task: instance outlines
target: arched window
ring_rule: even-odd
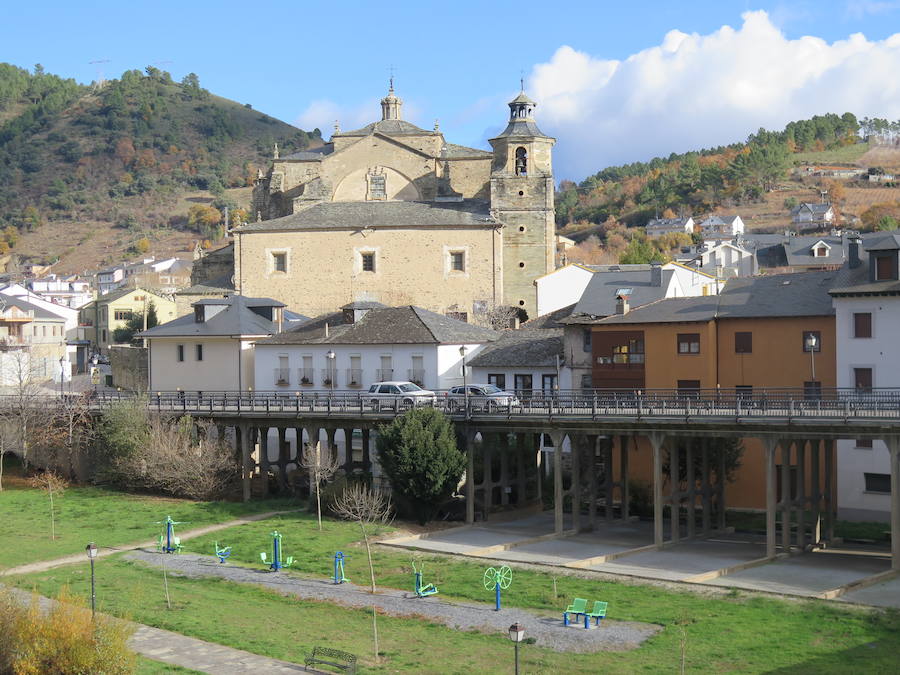
[[[523,176],[527,175],[527,150],[523,147],[516,148],[515,157],[515,174],[518,175]]]

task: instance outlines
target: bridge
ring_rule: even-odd
[[[465,485],[466,523],[475,523],[477,510],[487,519],[495,506],[526,506],[542,499],[540,446],[543,438],[555,449],[568,447],[569,462],[563,462],[564,452],[553,452],[555,535],[564,535],[564,502],[588,503],[587,513],[572,509],[573,530],[594,527],[600,513],[608,521],[629,518],[629,460],[649,453],[652,470],[654,545],[660,547],[688,538],[708,536],[724,528],[726,468],[720,439],[740,439],[761,444],[765,488],[767,560],[775,558],[778,532],[776,513],[780,513],[781,549],[787,551],[826,545],[832,538],[836,499],[834,440],[844,438],[884,440],[890,451],[892,568],[900,571],[900,389],[816,389],[698,390],[619,390],[520,392],[517,401],[495,406],[490,400],[464,399],[439,392],[431,404],[451,417],[468,458]],[[365,392],[327,391],[154,392],[146,396],[147,406],[160,413],[187,415],[211,420],[225,433],[231,432],[242,457],[244,499],[250,499],[252,478],[272,474],[284,486],[303,440],[323,438],[337,452],[337,436],[343,436],[345,470],[372,471],[372,431],[415,405],[411,398],[377,399]],[[98,413],[128,397],[117,392],[95,394],[90,405]],[[669,540],[664,540],[664,507],[669,506]],[[274,449],[269,435],[278,435]]]

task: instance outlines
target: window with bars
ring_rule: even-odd
[[[375,272],[375,252],[365,252],[361,254],[362,266],[362,270],[366,272]]]
[[[454,251],[450,253],[450,269],[453,271],[465,272],[465,253],[462,251]]]
[[[272,271],[280,273],[287,273],[287,252],[274,252],[271,254],[272,258]]]

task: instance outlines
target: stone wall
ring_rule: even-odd
[[[111,345],[109,349],[110,366],[112,371],[113,385],[127,391],[146,392],[148,387],[148,350],[143,347],[136,347],[125,345]]]

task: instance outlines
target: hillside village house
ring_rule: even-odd
[[[59,277],[55,275],[49,275],[40,279],[34,279],[27,282],[27,288],[51,303],[73,309],[77,309],[93,299],[93,293],[90,287],[90,282],[76,277]]]
[[[600,389],[677,390],[690,397],[704,390],[748,398],[764,395],[766,391],[788,388],[803,392],[811,401],[821,396],[822,389],[835,387],[835,321],[829,290],[837,277],[837,272],[810,272],[730,280],[718,297],[665,299],[632,309],[623,306],[619,312],[592,324],[593,387]],[[763,449],[758,439],[744,439],[744,461],[734,484],[727,485],[728,504],[737,508],[761,508],[764,504]],[[806,456],[808,475],[813,465],[812,451]],[[638,475],[649,476],[650,465],[638,469]]]
[[[246,295],[271,295],[301,314],[316,316],[353,301],[376,301],[390,306],[415,305],[466,321],[497,306],[511,306],[535,316],[532,280],[554,269],[556,254],[554,188],[551,153],[555,140],[543,134],[534,121],[535,104],[522,92],[509,103],[510,115],[506,128],[491,140],[491,152],[448,143],[439,129],[425,130],[401,119],[402,102],[391,89],[381,103],[382,119],[352,132],[337,129],[325,146],[281,157],[276,151],[270,171],[255,182],[252,208],[258,220],[235,229],[233,275],[236,292]]]
[[[386,307],[373,303],[349,303],[336,312],[317,317],[290,330],[257,342],[255,352],[256,367],[255,389],[271,391],[336,390],[366,392],[372,382],[393,380],[413,382],[427,389],[444,390],[462,383],[462,348],[467,359],[475,357],[485,345],[497,339],[497,332],[413,306]]]
[[[21,298],[9,296],[0,296],[0,386],[14,386],[44,380],[67,381],[72,378],[66,352],[65,319]]]
[[[31,289],[19,284],[11,284],[0,289],[0,302],[4,296],[18,298],[64,320],[64,334],[66,346],[66,360],[71,364],[75,364],[75,373],[85,372],[88,356],[88,349],[89,343],[81,339],[79,332],[79,311],[71,307],[53,302]]]
[[[702,236],[719,235],[736,236],[744,233],[745,229],[745,224],[739,215],[724,216],[722,215],[711,215],[702,221],[697,228]]]
[[[900,354],[897,349],[897,341],[900,336],[900,236],[879,232],[877,237],[868,240],[863,248],[858,237],[850,240],[848,265],[839,277],[839,283],[831,291],[835,310],[837,354],[836,374],[838,387],[866,392],[874,387],[900,387]],[[838,517],[849,520],[888,521],[890,512],[890,455],[885,443],[879,440],[849,439],[837,441],[838,495]]]
[[[653,238],[669,234],[674,234],[681,233],[689,235],[693,233],[695,224],[692,217],[684,218],[659,218],[651,219],[645,227],[645,233],[647,237]]]
[[[122,288],[110,292],[83,306],[79,311],[79,323],[84,333],[84,338],[91,341],[95,350],[105,353],[113,340],[113,333],[118,328],[124,328],[128,320],[134,315],[139,313],[145,315],[152,301],[157,315],[158,322],[162,324],[175,318],[175,302],[167,297],[144,289],[130,289]]]
[[[200,300],[194,304],[192,313],[139,333],[148,347],[149,391],[246,391],[253,388],[254,381],[254,343],[277,333],[283,328],[283,303],[267,298],[249,298],[233,295],[228,297]]]
[[[750,251],[728,241],[708,241],[702,248],[693,261],[699,270],[706,273],[722,279],[751,276],[758,274],[759,270],[756,256]]]
[[[827,203],[801,203],[791,211],[792,223],[799,230],[803,230],[816,229],[830,226],[834,221],[835,214],[832,206]]]

